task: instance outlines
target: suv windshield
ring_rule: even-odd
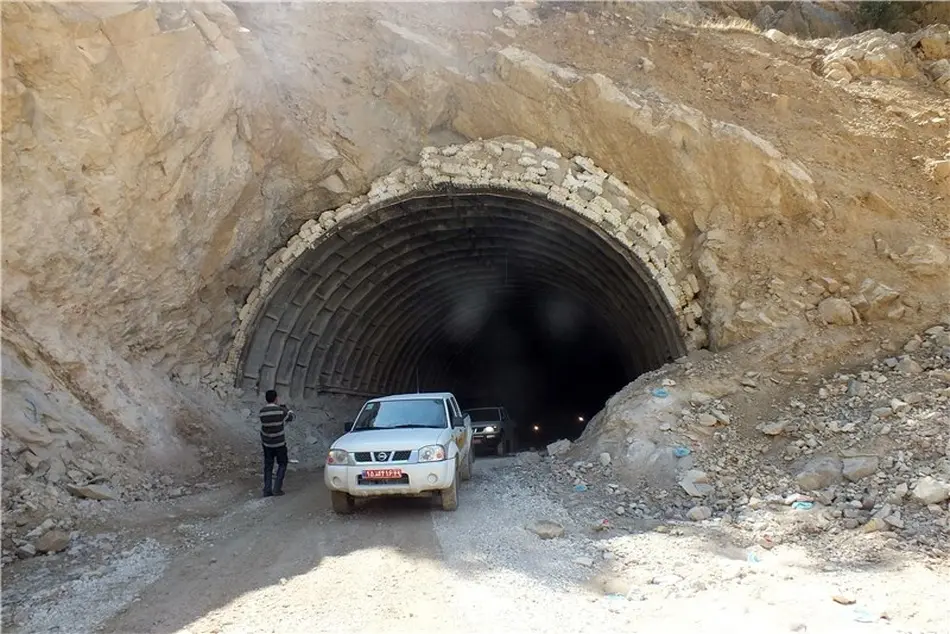
[[[469,414],[473,423],[482,422],[495,422],[501,420],[499,408],[477,408],[479,409],[466,410],[466,414]]]
[[[445,407],[442,399],[411,399],[409,400],[377,401],[367,403],[359,415],[352,430],[407,428],[444,428],[448,426]]]

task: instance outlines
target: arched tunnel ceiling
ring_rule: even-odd
[[[678,254],[663,244],[666,232],[660,221],[650,228],[643,215],[633,212],[622,227],[598,224],[595,212],[610,213],[603,203],[595,210],[581,209],[540,194],[534,181],[527,192],[511,187],[456,187],[446,180],[369,207],[360,214],[336,213],[339,224],[311,228],[311,243],[293,242],[273,260],[285,263],[266,293],[261,292],[256,313],[245,321],[244,339],[236,340],[240,355],[234,367],[237,383],[256,389],[279,388],[292,397],[309,397],[325,390],[369,394],[415,389],[417,378],[435,388],[448,369],[445,360],[432,357],[433,350],[464,349],[478,332],[476,326],[502,294],[519,291],[533,296],[564,297],[585,307],[615,339],[631,376],[656,367],[682,354],[697,338],[686,338],[699,315],[681,269],[671,285],[671,263],[679,265]],[[634,230],[662,234],[648,253],[637,240],[629,240]],[[584,184],[584,166],[562,169],[563,176]],[[424,156],[423,165],[431,179],[432,160]]]

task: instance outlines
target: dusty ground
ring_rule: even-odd
[[[66,554],[32,559],[5,575],[4,630],[11,632],[260,632],[283,631],[372,632],[431,631],[570,631],[595,626],[604,631],[702,626],[707,631],[808,632],[946,632],[945,590],[950,582],[950,570],[906,552],[867,568],[827,562],[807,547],[781,546],[765,551],[728,526],[714,522],[697,525],[645,521],[600,531],[593,528],[602,520],[575,504],[563,504],[572,491],[551,477],[551,461],[521,458],[479,459],[474,479],[463,488],[460,509],[453,514],[430,509],[424,501],[371,504],[346,519],[333,516],[318,472],[294,472],[285,498],[257,499],[257,481],[249,479],[160,506],[144,505],[131,514],[103,519],[111,531],[91,526]],[[525,528],[537,520],[553,520],[566,528],[563,537],[544,541]]]

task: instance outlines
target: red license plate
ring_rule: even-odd
[[[480,438],[473,438],[473,443],[478,444],[482,443],[482,439]]]
[[[399,469],[378,469],[374,470],[365,470],[362,475],[365,479],[380,480],[394,479],[397,480],[403,478],[403,472]]]

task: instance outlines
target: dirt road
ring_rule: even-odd
[[[121,520],[121,531],[89,538],[72,565],[65,556],[30,560],[5,578],[4,600],[9,632],[148,632],[152,633],[325,632],[476,632],[653,631],[702,627],[705,632],[948,632],[944,614],[948,574],[910,561],[862,570],[817,562],[804,550],[780,547],[757,555],[722,532],[685,526],[658,530],[592,532],[593,511],[580,504],[568,512],[560,500],[532,481],[543,475],[542,466],[509,458],[478,460],[475,477],[462,488],[459,511],[449,514],[431,508],[425,501],[398,501],[370,504],[351,517],[334,517],[318,471],[294,473],[286,497],[259,499],[252,479],[160,509],[145,509]],[[566,528],[561,538],[543,540],[524,527],[537,520],[555,521]],[[103,550],[110,555],[96,567]]]

